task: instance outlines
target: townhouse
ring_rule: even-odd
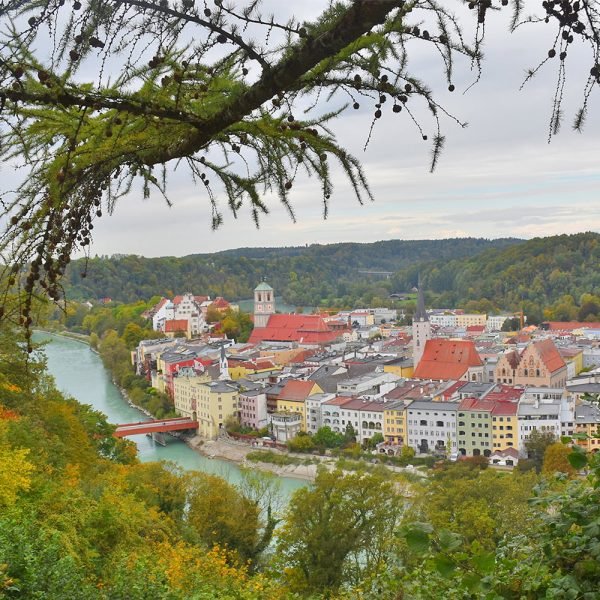
[[[457,453],[457,422],[458,404],[454,402],[436,402],[428,400],[416,400],[409,405],[406,410],[406,419],[407,443],[418,452],[425,453],[433,452],[446,455]]]

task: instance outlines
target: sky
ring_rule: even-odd
[[[210,209],[202,186],[197,188],[186,173],[173,173],[169,190],[173,206],[169,208],[158,194],[143,201],[140,186],[119,202],[113,215],[96,221],[91,255],[132,254],[151,256],[180,256],[248,246],[286,246],[349,241],[364,242],[391,239],[423,239],[473,236],[490,238],[507,237],[527,238],[600,229],[599,165],[600,119],[599,92],[592,93],[588,123],[582,135],[569,128],[581,99],[591,61],[579,46],[568,51],[564,127],[548,144],[548,133],[558,60],[519,91],[526,69],[537,65],[552,45],[554,28],[542,25],[527,26],[510,35],[507,12],[493,16],[487,26],[484,71],[480,81],[465,92],[476,76],[467,63],[458,65],[454,94],[447,91],[439,58],[417,43],[411,54],[412,69],[435,90],[437,100],[470,126],[463,129],[448,119],[441,121],[447,144],[434,174],[429,172],[431,145],[423,139],[404,113],[393,115],[390,104],[383,105],[384,117],[376,125],[368,148],[364,150],[374,108],[363,105],[359,111],[349,110],[337,120],[334,129],[341,143],[362,161],[375,201],[359,206],[342,173],[336,172],[328,219],[323,219],[319,186],[315,180],[297,179],[291,197],[297,218],[295,224],[276,198],[265,198],[271,210],[256,230],[247,211],[242,210],[237,220],[224,208],[225,222],[217,232],[210,229]],[[315,18],[328,3],[323,0],[305,0],[301,3],[272,2],[265,2],[265,13],[271,6],[276,16],[291,6],[299,18]],[[424,118],[424,130],[432,139],[434,132],[431,121]],[[341,98],[321,107],[328,111],[344,104]]]

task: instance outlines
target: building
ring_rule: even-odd
[[[267,325],[271,315],[275,314],[275,305],[274,292],[273,288],[263,281],[254,289],[254,328],[257,329],[265,328]]]
[[[357,411],[352,421],[347,414],[344,418],[344,423],[342,426],[341,407],[352,400],[352,397],[342,396],[337,396],[323,402],[321,406],[322,416],[322,426],[328,426],[335,432],[340,433],[344,433],[348,424],[351,424],[358,437],[359,425],[358,415]]]
[[[518,402],[502,401],[496,401],[492,413],[492,432],[493,446],[495,451],[503,451],[508,449],[519,450],[519,441]]]
[[[268,423],[267,405],[266,392],[262,389],[255,389],[251,390],[239,391],[239,405],[240,425],[250,427],[257,430],[267,427]]]
[[[478,456],[482,455],[488,457],[492,454],[493,446],[492,421],[492,412],[494,404],[485,400],[481,400],[474,398],[468,398],[461,401],[459,405],[457,417],[458,452],[465,456]]]
[[[385,402],[376,400],[373,401],[354,397],[339,406],[341,432],[345,431],[348,424],[352,425],[357,435],[357,442],[362,443],[379,433],[383,436],[384,414]]]
[[[436,453],[442,455],[448,455],[457,453],[457,422],[458,404],[454,402],[437,402],[426,400],[415,400],[406,408],[406,420],[407,444],[420,453]]]
[[[335,398],[335,394],[325,392],[311,395],[306,400],[305,404],[306,420],[305,431],[311,434],[315,434],[319,429],[325,425],[323,422],[322,406],[324,402]],[[331,424],[327,424],[331,427]]]
[[[249,339],[249,343],[256,344],[263,342],[279,342],[291,345],[317,346],[331,343],[342,336],[347,329],[340,329],[334,324],[330,326],[321,315],[285,314],[271,314],[265,321],[267,314],[255,313],[255,326]],[[257,317],[260,324],[264,322],[267,324],[256,327]]]
[[[551,339],[532,341],[520,354],[516,349],[506,352],[500,356],[496,366],[495,377],[496,382],[514,385],[561,388],[566,385],[568,369],[560,353]]]
[[[200,373],[192,367],[185,367],[180,369],[173,379],[173,395],[174,407],[177,414],[189,418],[193,420],[197,420],[198,406],[198,399],[197,386],[210,382],[210,377],[205,373]]]
[[[476,350],[473,342],[466,340],[432,339],[426,342],[423,355],[414,372],[414,377],[418,379],[445,380],[458,380],[483,382],[484,365]]]
[[[519,430],[518,447],[521,454],[526,454],[526,443],[533,431],[537,430],[543,433],[550,432],[558,440],[561,435],[571,435],[574,431],[574,406],[568,400],[566,394],[561,390],[528,389],[521,397],[517,411]]]
[[[296,413],[280,412],[276,412],[269,415],[269,424],[272,433],[276,440],[281,443],[285,443],[295,437],[301,430],[303,426],[302,416]]]
[[[597,404],[593,404],[588,402],[584,402],[575,408],[575,426],[577,434],[583,434],[587,435],[587,439],[577,439],[575,442],[589,452],[598,452],[600,449],[600,408]]]
[[[384,441],[391,446],[401,447],[405,442],[406,429],[405,416],[406,404],[401,401],[387,402],[384,407]]]
[[[456,314],[456,327],[462,328],[466,328],[472,326],[479,326],[485,328],[487,320],[487,314]]]
[[[419,286],[416,310],[413,319],[412,327],[413,341],[413,363],[415,367],[418,367],[424,352],[427,341],[431,339],[431,325],[426,311],[422,286],[419,282]]]
[[[489,332],[497,331],[501,331],[504,323],[511,316],[507,315],[488,315],[486,323],[486,330]]]
[[[224,427],[226,419],[231,416],[240,419],[239,393],[237,388],[232,382],[218,381],[213,381],[197,385],[195,389],[197,396],[197,419],[199,423],[198,433],[203,437],[209,439],[216,439],[221,431]]]
[[[290,379],[284,385],[277,397],[276,404],[276,412],[281,413],[297,413],[301,415],[301,430],[306,431],[306,400],[312,395],[324,392],[314,381],[309,381]]]

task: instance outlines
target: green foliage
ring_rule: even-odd
[[[319,470],[314,486],[296,491],[290,501],[278,539],[276,564],[280,565],[283,578],[289,589],[305,595],[334,593],[344,583],[357,583],[380,572],[385,568],[384,556],[396,545],[393,533],[399,518],[401,503],[390,481],[385,481],[380,474],[360,473],[345,475],[340,471]]]
[[[582,306],[587,306],[583,314],[586,318],[593,317],[598,298],[590,294],[600,288],[600,276],[594,266],[600,259],[600,234],[589,232],[578,234],[537,238],[507,247],[484,250],[479,255],[451,260],[443,259],[424,265],[415,265],[401,271],[392,278],[395,289],[406,289],[416,281],[418,272],[421,276],[424,288],[437,297],[432,300],[440,306],[463,306],[471,300],[493,299],[492,305],[486,305],[487,309],[519,310],[523,308],[529,323],[535,324],[545,320],[568,320],[578,318]]]
[[[345,435],[332,431],[329,426],[325,426],[318,429],[318,430],[312,437],[315,446],[323,448],[339,448],[346,442]]]
[[[529,439],[525,441],[525,445],[528,459],[534,463],[536,471],[541,472],[543,465],[545,453],[548,447],[556,442],[556,436],[551,432],[544,432],[534,429],[529,436]]]
[[[305,465],[314,464],[316,459],[310,459],[308,458],[304,459],[268,450],[258,450],[250,452],[246,455],[246,460],[253,462],[261,462],[268,463],[280,466],[297,465]]]
[[[75,260],[66,272],[64,283],[67,296],[77,301],[108,296],[119,302],[134,302],[158,294],[169,297],[173,290],[194,290],[212,297],[222,296],[230,300],[251,299],[255,285],[268,273],[270,283],[285,302],[300,306],[317,306],[321,305],[341,307],[370,304],[375,296],[379,296],[383,305],[396,306],[388,297],[390,293],[408,291],[416,283],[416,279],[399,288],[387,281],[369,280],[358,272],[362,269],[397,271],[414,264],[421,264],[438,258],[448,260],[477,254],[490,247],[504,248],[519,241],[513,239],[491,240],[464,238],[466,239],[415,241],[392,240],[366,244],[350,243],[278,248],[246,248],[216,253],[183,257],[147,258],[138,256],[98,257],[88,259],[88,275],[83,279],[79,276],[84,267],[82,262]],[[214,320],[220,320],[215,310]]]
[[[290,451],[295,452],[311,452],[315,447],[315,442],[311,436],[304,432],[299,432],[295,437],[287,442],[287,446]]]
[[[476,542],[488,550],[493,550],[501,539],[506,535],[515,535],[521,533],[526,526],[531,525],[532,517],[528,508],[528,500],[531,496],[536,480],[535,474],[506,474],[490,469],[480,470],[460,462],[452,464],[440,471],[434,471],[429,484],[421,495],[416,498],[413,507],[407,517],[408,523],[412,520],[429,522],[436,530],[445,529],[461,535],[468,544]]]

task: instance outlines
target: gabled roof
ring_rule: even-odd
[[[581,329],[585,328],[594,329],[600,329],[600,322],[578,322],[574,321],[564,322],[557,322],[551,321],[544,324],[547,325],[548,330],[553,331],[572,331],[576,329]]]
[[[249,342],[255,344],[261,341],[280,341],[285,342],[294,341],[302,343],[327,343],[333,341],[340,335],[339,330],[331,330],[320,315],[284,314],[273,314],[265,327],[254,327]]]
[[[278,395],[278,399],[293,401],[302,401],[312,394],[313,388],[318,386],[314,381],[294,380],[288,380]]]
[[[518,401],[496,401],[492,411],[492,415],[497,416],[516,416],[518,409]]]
[[[210,307],[218,309],[227,308],[229,308],[230,304],[228,301],[221,297],[217,297],[212,303]]]
[[[171,332],[173,333],[179,331],[187,331],[188,327],[188,321],[184,319],[175,319],[173,320],[167,320],[165,323],[165,332]]]
[[[560,370],[566,366],[564,361],[554,343],[551,339],[547,339],[534,342],[532,344],[540,357],[540,360],[543,362],[550,373]]]
[[[414,373],[414,377],[420,379],[453,380],[459,380],[470,367],[483,366],[483,364],[472,341],[462,340],[435,339],[427,340],[422,357]]]
[[[471,411],[475,411],[492,412],[494,408],[494,403],[486,400],[482,400],[475,398],[465,398],[460,402],[459,407],[460,410]]]

